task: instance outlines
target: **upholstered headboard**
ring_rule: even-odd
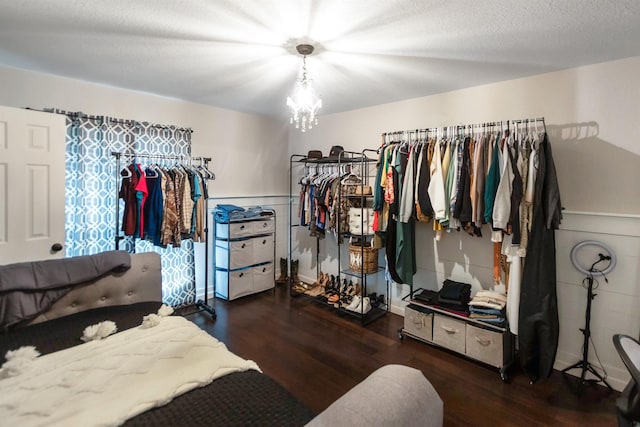
[[[140,302],[162,301],[161,257],[158,253],[150,253],[131,254],[131,268],[121,273],[112,273],[93,281],[75,287],[63,297],[54,303],[47,312],[40,315],[28,324],[38,323],[87,310],[107,306],[132,304]]]

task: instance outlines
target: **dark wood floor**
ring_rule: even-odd
[[[514,367],[509,371],[509,383],[502,383],[497,370],[409,338],[399,341],[397,332],[402,326],[403,318],[391,313],[365,327],[350,317],[342,317],[323,306],[302,297],[291,299],[283,286],[273,292],[266,292],[230,302],[216,300],[217,320],[213,321],[203,311],[188,317],[227,345],[230,350],[242,357],[256,361],[264,373],[272,377],[313,410],[318,413],[379,367],[391,363],[408,365],[421,370],[444,400],[444,426],[616,426],[615,399],[619,393],[607,391],[603,386],[589,385],[579,397],[572,392],[573,383],[557,371],[543,383],[531,385],[526,377]]]

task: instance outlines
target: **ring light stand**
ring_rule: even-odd
[[[581,368],[580,382],[578,391],[580,391],[582,386],[588,382],[595,383],[602,382],[611,390],[613,390],[604,377],[598,373],[588,361],[588,354],[590,334],[591,305],[593,299],[598,295],[593,293],[594,275],[602,275],[607,282],[606,275],[614,269],[617,260],[615,254],[611,248],[603,243],[595,241],[584,241],[577,244],[572,248],[570,256],[573,266],[579,271],[587,275],[588,290],[587,297],[587,304],[585,316],[585,328],[580,330],[584,335],[583,352],[583,356],[582,360],[562,370],[563,373],[576,368]],[[598,259],[587,269],[578,262],[577,255],[580,250],[588,246],[595,246],[606,251],[607,255],[598,252]],[[604,261],[609,262],[606,268],[602,269],[596,268],[596,265]],[[592,373],[597,379],[586,380],[585,376],[587,371]]]

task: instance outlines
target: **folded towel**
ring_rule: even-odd
[[[474,298],[484,298],[492,300],[501,301],[505,303],[507,302],[507,296],[503,293],[495,291],[480,290],[482,291],[478,291],[475,295]]]
[[[506,304],[504,303],[499,303],[483,301],[479,301],[474,298],[474,299],[469,302],[469,306],[474,306],[490,308],[500,310],[504,308]]]

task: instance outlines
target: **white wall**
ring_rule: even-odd
[[[556,367],[560,369],[581,359],[582,328],[586,303],[586,291],[580,286],[583,278],[571,265],[569,255],[571,248],[582,240],[598,240],[611,245],[619,257],[618,267],[609,276],[609,283],[601,283],[593,305],[592,338],[612,385],[621,390],[629,377],[612,344],[611,338],[614,333],[626,333],[637,338],[640,331],[640,232],[640,128],[636,119],[640,116],[640,57],[626,59],[392,103],[333,115],[321,116],[319,126],[304,134],[291,130],[289,140],[290,152],[304,154],[310,149],[321,149],[326,156],[332,145],[342,145],[348,150],[358,151],[364,148],[378,148],[382,132],[545,116],[553,151],[565,213],[563,225],[557,235],[558,298],[561,331]],[[489,288],[492,282],[492,251],[486,228],[483,238],[474,238],[463,233],[447,235],[437,244],[430,224],[417,224],[418,273],[415,277],[415,287],[435,288],[448,277],[473,283],[475,289]],[[316,266],[311,260],[313,246],[299,229],[302,264],[314,267],[306,275],[313,276]],[[399,297],[408,293],[407,285],[393,290],[392,311],[402,313],[404,305]],[[335,263],[335,253],[322,253],[320,258]],[[592,348],[589,360],[599,367]]]

